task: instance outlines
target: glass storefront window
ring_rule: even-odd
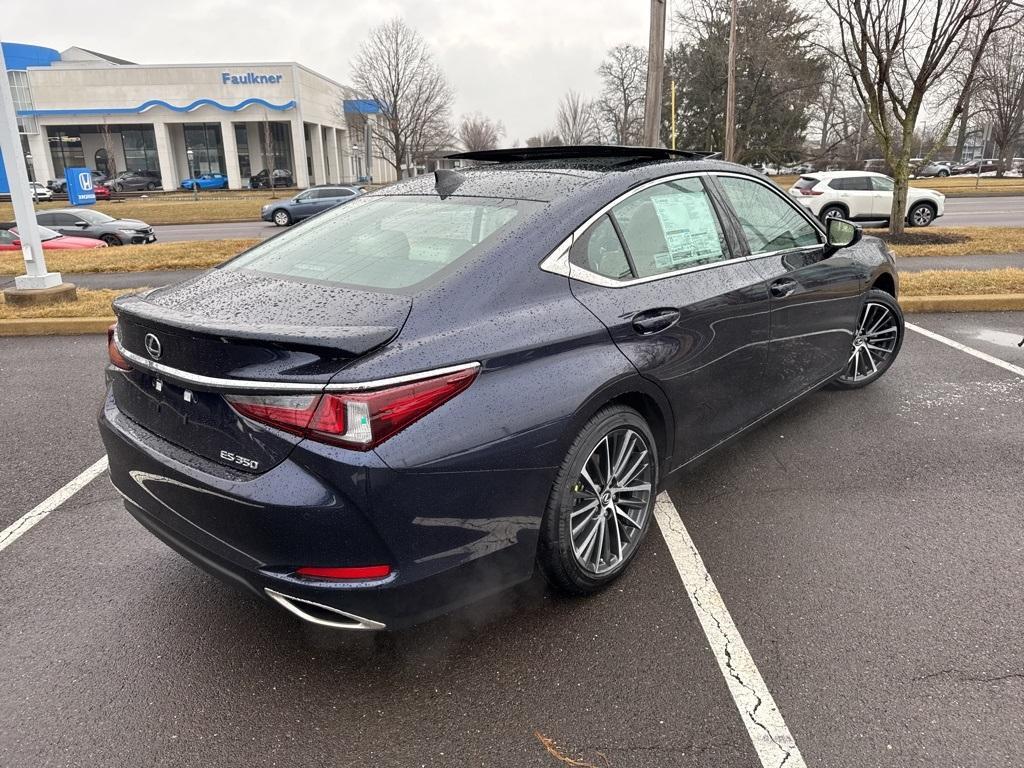
[[[234,128],[236,145],[239,164],[240,174],[243,180],[251,176],[251,166],[249,153],[247,125],[244,123],[235,123]]]
[[[135,171],[140,170],[159,171],[159,163],[156,149],[155,132],[151,126],[124,126],[119,129],[125,161],[125,170]]]
[[[189,167],[189,175],[197,175],[207,173],[217,173],[226,174],[226,165],[220,127],[219,123],[203,123],[201,124],[187,124],[183,126],[187,160]]]

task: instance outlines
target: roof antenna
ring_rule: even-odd
[[[441,169],[435,170],[435,190],[442,200],[452,195],[465,180],[464,176],[455,170]]]

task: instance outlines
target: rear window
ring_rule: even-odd
[[[802,190],[813,188],[819,181],[819,179],[810,177],[802,177],[794,184],[794,188]]]
[[[543,205],[537,202],[506,199],[410,196],[366,196],[314,218],[296,228],[254,247],[251,251],[223,265],[226,270],[248,269],[281,276],[376,289],[402,289],[420,283],[459,259],[494,242],[502,232]]]

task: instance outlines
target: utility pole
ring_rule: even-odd
[[[648,65],[646,89],[644,123],[644,145],[652,147],[660,145],[660,128],[662,100],[662,88],[664,65],[666,0],[650,0],[650,32],[648,52]]]
[[[673,79],[670,84],[671,92],[671,113],[670,117],[671,123],[670,133],[671,149],[675,150],[676,148],[677,135],[676,124],[676,81]]]
[[[33,294],[42,289],[57,300],[75,299],[74,285],[62,283],[60,273],[47,272],[43,250],[33,204],[27,169],[4,57],[0,45],[0,151],[7,174],[18,234],[25,265],[26,275],[15,277],[15,288],[6,290],[4,294],[8,303],[15,304],[34,302]]]
[[[737,20],[738,4],[737,0],[732,0],[731,5],[729,42],[728,51],[727,78],[726,110],[725,117],[725,134],[723,152],[724,161],[735,162],[736,127],[735,122],[736,94],[736,59],[737,37]]]

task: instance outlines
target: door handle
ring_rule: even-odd
[[[633,328],[639,335],[650,335],[666,330],[677,322],[680,316],[679,310],[670,308],[661,308],[643,311],[633,316],[632,323]]]
[[[774,281],[770,286],[770,292],[773,297],[781,298],[789,295],[795,291],[797,287],[796,281],[787,278]]]

